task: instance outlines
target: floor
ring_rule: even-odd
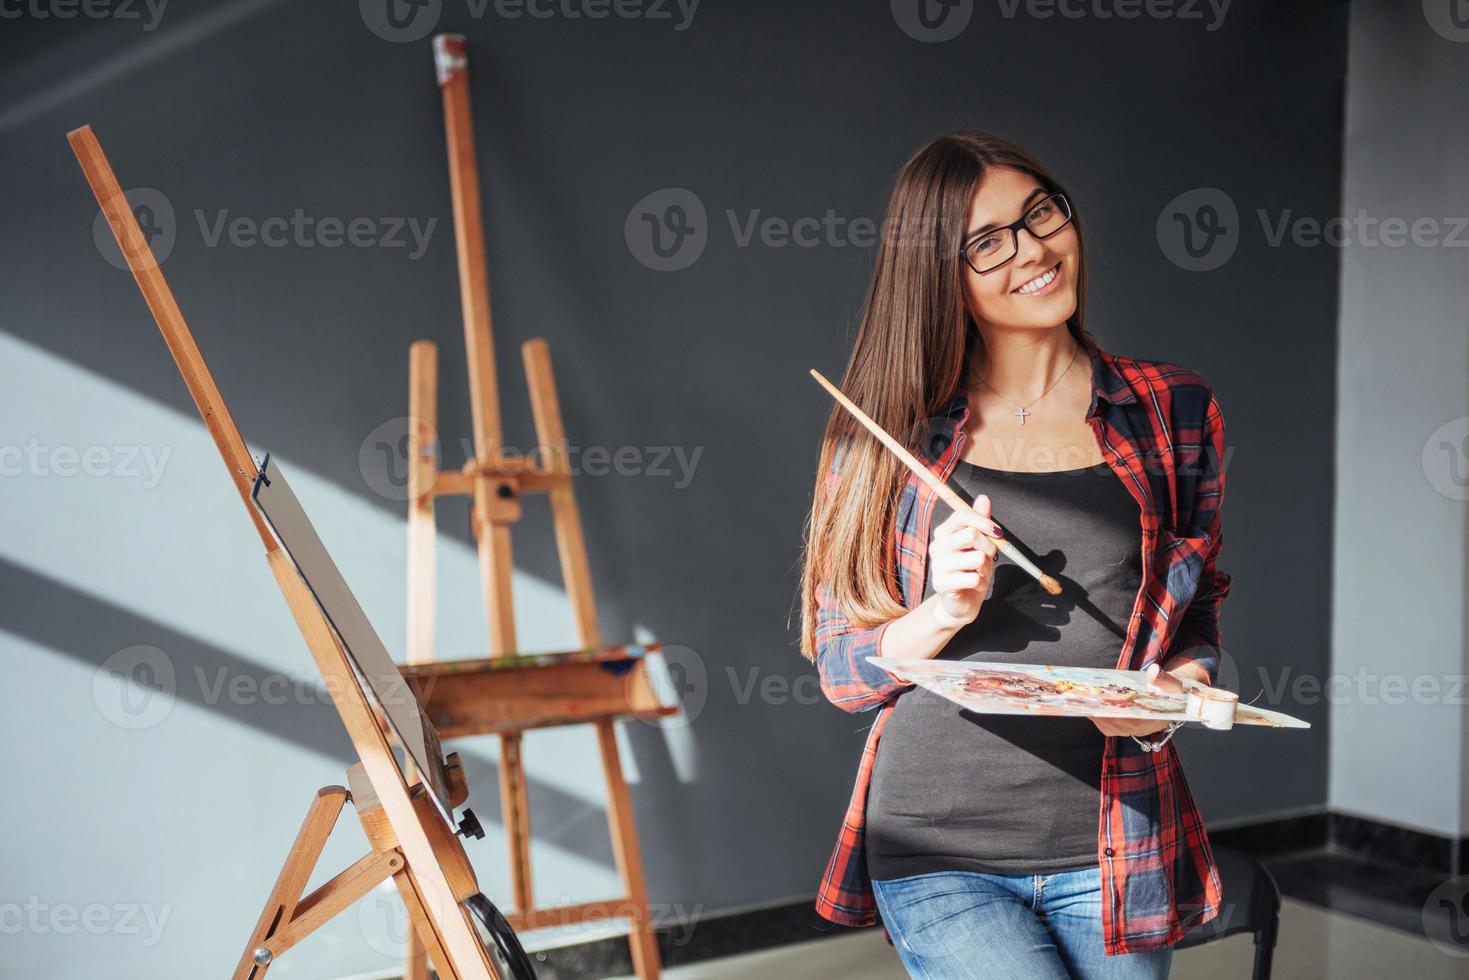
[[[1320,907],[1373,921],[1399,930],[1424,935],[1424,909],[1431,895],[1444,879],[1443,875],[1394,867],[1345,854],[1315,851],[1297,855],[1270,859],[1265,862],[1284,894]]]
[[[1424,931],[1425,904],[1442,877],[1369,862],[1347,855],[1319,849],[1266,861],[1284,894],[1280,939],[1276,948],[1273,977],[1297,980],[1469,980],[1469,944],[1452,955],[1429,942]],[[751,977],[859,980],[904,980],[905,974],[880,930],[864,930],[811,942],[804,942],[667,969],[666,980],[728,980]],[[1171,977],[1177,980],[1234,980],[1250,976],[1253,954],[1252,937],[1242,935],[1176,952]]]
[[[1282,912],[1282,936],[1276,952],[1274,977],[1298,980],[1469,980],[1469,958],[1456,958],[1439,951],[1424,938],[1343,913],[1331,912],[1295,899],[1286,899]],[[753,977],[801,978],[805,980],[905,980],[906,975],[879,930],[865,930],[841,937],[793,945],[670,969],[662,975],[669,980],[732,980]],[[1172,980],[1237,980],[1248,977],[1254,949],[1249,936],[1235,936],[1210,945],[1178,951],[1171,973]]]

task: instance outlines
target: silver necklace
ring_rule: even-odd
[[[1067,366],[1047,387],[1042,394],[1025,405],[1021,405],[1009,398],[989,384],[986,378],[980,379],[980,383],[986,386],[998,396],[1016,407],[1016,411],[1012,413],[1019,419],[1021,425],[1024,425],[1026,417],[1030,414],[1027,410],[1029,406],[1034,404],[1046,396],[1066,374],[1074,363],[1080,350],[1080,345],[1076,345],[1072,357]]]

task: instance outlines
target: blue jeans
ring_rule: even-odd
[[[1172,949],[1106,956],[1102,938],[1100,868],[1090,868],[1047,875],[1000,875],[970,872],[941,872],[872,882],[881,917],[909,976],[925,980],[1149,980],[1168,976]]]

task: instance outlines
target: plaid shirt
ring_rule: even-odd
[[[1224,486],[1225,432],[1219,405],[1210,387],[1195,373],[1171,364],[1118,357],[1102,351],[1087,337],[1095,391],[1085,419],[1097,434],[1105,459],[1141,505],[1142,581],[1116,666],[1137,671],[1160,659],[1170,668],[1192,661],[1217,678],[1218,609],[1229,591],[1230,576],[1214,567],[1221,542],[1221,507]],[[1171,946],[1189,929],[1220,914],[1221,889],[1205,830],[1172,743],[1151,754],[1126,737],[1107,737],[1102,764],[1098,856],[1101,872],[1103,935],[1107,955]],[[866,660],[878,654],[886,623],[867,629],[854,629],[822,586],[817,619],[817,667],[825,697],[849,713],[880,709],[868,735],[837,846],[829,861],[816,902],[817,912],[830,921],[851,926],[871,925],[879,920],[864,856],[864,825],[868,788],[880,738],[896,698],[911,686]],[[896,521],[895,559],[903,602],[910,610],[923,599],[934,492],[910,472],[899,503]],[[931,423],[918,454],[945,480],[961,455],[969,409],[962,392],[946,403]],[[840,453],[826,487],[834,485]]]

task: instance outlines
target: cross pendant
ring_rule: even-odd
[[[1021,426],[1025,424],[1025,419],[1029,413],[1023,407],[1018,409],[1013,413],[1020,421]]]

